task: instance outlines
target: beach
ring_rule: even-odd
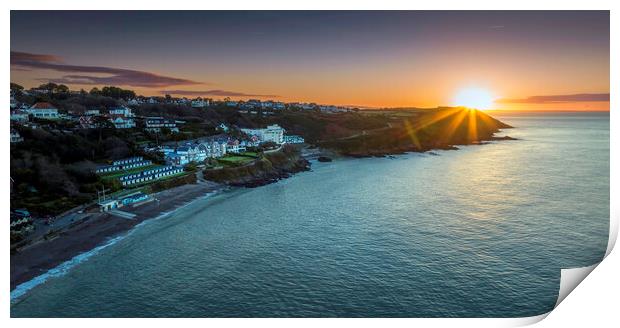
[[[224,188],[221,184],[202,181],[196,184],[189,184],[162,191],[152,195],[155,200],[136,207],[123,207],[122,211],[137,215],[131,219],[123,218],[107,213],[93,213],[61,230],[55,238],[48,240],[42,240],[26,246],[10,256],[11,274],[10,287],[12,291],[19,285],[43,274],[82,253],[87,252],[115,237],[125,233],[137,225],[149,219],[155,218],[170,212],[192,201]]]

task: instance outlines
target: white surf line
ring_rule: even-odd
[[[12,304],[31,289],[45,282],[50,278],[63,276],[72,268],[104,249],[114,244],[126,236],[125,234],[121,236],[118,236],[109,240],[102,245],[98,246],[91,250],[77,255],[68,261],[62,263],[54,268],[47,271],[47,272],[17,286],[14,290],[10,292],[10,299]]]
[[[165,217],[179,210],[188,206],[197,200],[206,199],[217,194],[222,190],[216,190],[207,193],[203,196],[196,198],[185,203],[184,204],[169,211],[160,213],[157,217],[145,220],[136,225],[126,233],[115,237],[96,247],[89,251],[81,253],[38,276],[37,276],[30,280],[20,284],[16,288],[10,292],[10,303],[14,304],[29,291],[35,287],[44,283],[49,279],[63,276],[69,272],[71,268],[85,261],[102,250],[129,236],[139,227],[148,222],[157,220]]]

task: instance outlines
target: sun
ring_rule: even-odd
[[[488,90],[481,88],[472,87],[459,90],[455,96],[454,100],[453,105],[483,110],[488,110],[493,107],[494,99],[495,98]]]

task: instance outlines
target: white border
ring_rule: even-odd
[[[354,2],[322,0],[295,2],[282,0],[207,2],[177,0],[164,3],[154,3],[148,0],[109,0],[104,2],[50,1],[37,0],[11,3],[3,2],[2,22],[3,28],[2,38],[3,44],[10,44],[10,18],[9,9],[20,10],[92,10],[96,9],[119,10],[214,10],[233,9],[274,10],[287,9],[292,10],[325,9],[338,10],[349,9],[384,10],[388,9],[417,10],[472,10],[476,9],[485,10],[611,10],[611,96],[613,105],[618,95],[618,75],[615,58],[619,58],[618,45],[619,16],[616,12],[620,2],[596,0],[582,1],[569,0],[557,1],[522,0],[518,2],[482,0],[459,1],[455,0],[438,0],[415,3],[403,0],[381,1],[360,0]],[[614,107],[611,114],[611,224],[610,245],[607,251],[608,256],[590,276],[567,299],[542,322],[542,326],[555,327],[577,324],[584,325],[599,323],[615,322],[619,288],[617,272],[620,265],[620,259],[616,252],[609,255],[616,238],[619,217],[618,206],[620,199],[618,195],[618,150],[612,146],[620,143],[619,133],[614,133],[620,123]],[[116,324],[135,324],[157,326],[166,326],[173,324],[196,326],[207,324],[219,326],[254,325],[261,327],[289,327],[293,325],[302,327],[355,325],[361,327],[368,327],[385,324],[402,327],[418,324],[429,326],[489,327],[522,325],[537,322],[548,315],[518,319],[156,319],[110,319]],[[7,324],[17,324],[21,326],[76,327],[86,324],[97,327],[106,326],[113,323],[102,320],[82,319],[58,319],[42,321],[35,319],[12,319]],[[5,283],[4,296],[2,300],[3,320],[10,318],[9,296],[9,284]],[[4,64],[4,73],[5,86],[10,82],[9,50],[1,53]],[[2,187],[2,210],[7,214],[9,209],[9,183]],[[8,110],[3,112],[0,134],[9,135],[9,115]],[[9,282],[9,261],[8,250],[2,254],[6,269],[2,271],[2,281]],[[9,160],[1,163],[6,182],[9,177]],[[8,247],[8,225],[4,225],[5,232],[0,236]],[[2,143],[2,153],[9,154],[9,142]],[[1,101],[6,104],[9,100],[8,93],[0,93]]]

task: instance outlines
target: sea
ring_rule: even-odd
[[[384,158],[338,159],[329,163],[312,162],[312,170],[266,186],[250,189],[233,189],[203,198],[158,219],[147,221],[132,231],[41,279],[36,286],[12,298],[11,317],[515,317],[532,316],[551,311],[557,300],[561,268],[589,266],[603,259],[608,243],[610,195],[610,122],[608,113],[490,113],[515,128],[501,131],[517,140],[462,147],[458,150],[413,153]]]

